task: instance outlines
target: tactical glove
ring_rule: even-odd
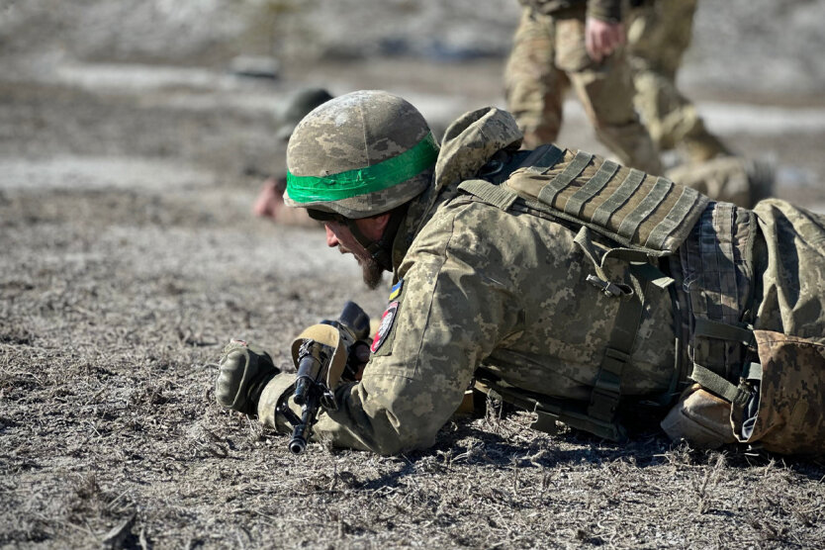
[[[216,382],[216,400],[219,405],[251,415],[256,414],[258,401],[265,386],[280,371],[273,363],[269,354],[259,347],[241,340],[233,339],[222,351],[220,359],[220,370]]]

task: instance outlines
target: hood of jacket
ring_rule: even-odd
[[[441,198],[447,198],[450,194],[441,192],[450,187],[454,188],[463,181],[474,177],[483,166],[500,150],[517,151],[524,137],[511,114],[493,107],[488,107],[464,114],[450,125],[444,135],[435,168],[432,186],[421,195],[409,203],[406,217],[395,238],[392,252],[393,266],[399,266],[416,235],[434,212]]]
[[[456,184],[473,176],[500,150],[518,150],[524,137],[511,113],[492,107],[487,107],[466,113],[460,117],[449,126],[445,133],[435,168],[434,182],[436,193],[452,184]]]

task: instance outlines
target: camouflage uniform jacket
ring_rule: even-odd
[[[492,108],[466,115],[447,130],[438,160],[433,188],[412,202],[394,243],[394,289],[362,381],[337,388],[338,411],[323,412],[316,427],[316,435],[339,446],[367,449],[386,454],[433,445],[437,433],[458,407],[477,367],[483,366],[514,388],[524,388],[546,396],[588,401],[620,305],[586,280],[592,270],[574,241],[575,232],[561,224],[528,214],[506,212],[459,191],[456,185],[473,176],[500,149],[517,149],[522,137],[511,116]],[[631,358],[622,376],[622,395],[645,396],[667,391],[673,375],[675,333],[671,301],[667,291],[656,288],[649,291]],[[290,375],[280,375],[263,394],[259,415],[266,424],[274,425],[272,399],[288,385]],[[605,269],[613,280],[628,279],[626,263],[608,259]],[[279,430],[288,431],[281,419],[277,419]]]
[[[619,22],[622,18],[622,2],[619,0],[518,0],[524,6],[533,9],[535,12],[547,15],[558,15],[563,13],[580,11],[582,7],[586,6],[587,15],[604,21]]]

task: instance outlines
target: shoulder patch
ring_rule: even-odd
[[[380,326],[374,337],[372,344],[370,348],[373,353],[377,352],[381,346],[385,341],[390,333],[398,310],[399,305],[399,301],[393,301],[388,306],[382,317]]]
[[[391,292],[389,296],[389,301],[395,300],[400,294],[403,287],[403,279],[399,279],[399,281],[392,287]]]

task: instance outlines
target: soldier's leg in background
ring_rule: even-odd
[[[627,28],[628,56],[638,57],[652,69],[671,82],[675,82],[677,72],[681,65],[684,54],[689,47],[692,40],[693,20],[697,6],[697,0],[645,0],[637,7],[631,10]]]
[[[591,60],[586,51],[584,30],[585,24],[584,10],[576,17],[560,17],[555,19],[556,45],[556,66],[566,73],[596,131],[597,136],[617,157],[621,163],[656,175],[663,173],[658,154],[646,129],[641,123],[633,105],[634,90],[629,69],[622,49],[616,51],[600,64]]]
[[[731,154],[729,149],[719,138],[708,131],[694,104],[680,93],[675,84],[676,76],[684,54],[691,42],[693,21],[697,0],[646,0],[632,11],[628,27],[627,53],[636,89],[635,104],[657,147],[661,150],[679,149],[689,162],[700,162],[721,155]]]
[[[554,142],[558,135],[562,121],[562,103],[564,92],[568,85],[566,76],[554,66],[554,39],[549,17],[540,15],[532,16],[529,8],[524,10],[519,26],[514,36],[514,43],[505,70],[504,78],[505,92],[508,109],[515,117],[520,128],[525,133],[524,146],[531,149],[543,144]]]

